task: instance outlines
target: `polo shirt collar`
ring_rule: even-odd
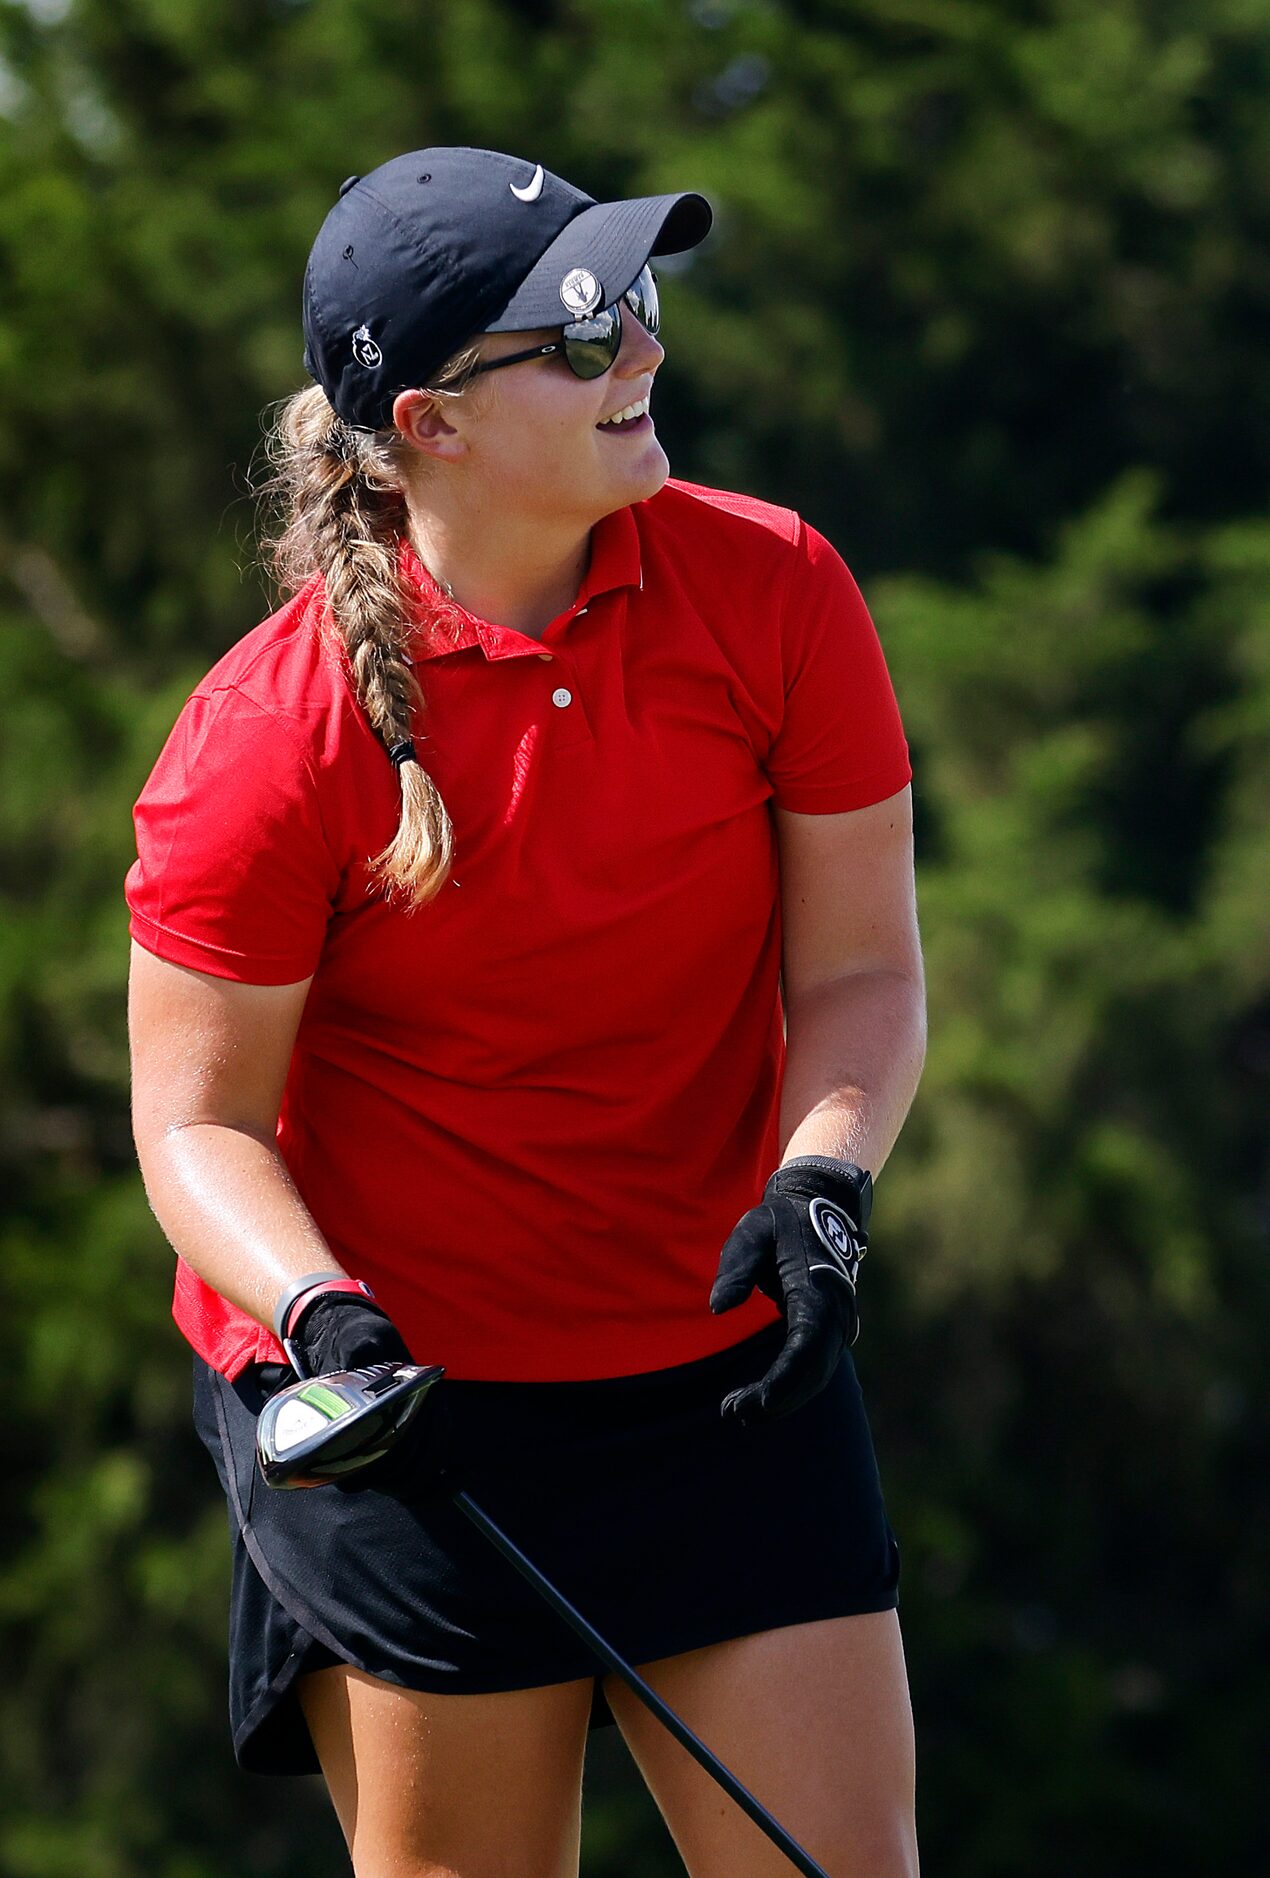
[[[411,659],[417,663],[479,645],[487,661],[541,652],[543,642],[469,613],[442,591],[405,536],[401,537],[398,565],[408,592],[415,604],[419,627],[411,647]],[[643,585],[639,532],[629,505],[600,519],[592,530],[590,563],[573,604],[547,627],[544,637],[557,638],[557,628],[565,625],[600,595],[626,587]]]

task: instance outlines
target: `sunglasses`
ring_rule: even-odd
[[[657,284],[651,268],[646,265],[633,283],[614,304],[585,318],[565,325],[560,340],[534,347],[475,367],[468,376],[475,376],[518,363],[562,353],[571,371],[580,379],[594,379],[608,372],[619,354],[622,338],[621,308],[624,303],[639,320],[648,333],[655,336],[659,330],[660,314]]]

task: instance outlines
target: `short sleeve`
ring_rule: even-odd
[[[827,539],[801,521],[781,621],[785,713],[765,763],[776,805],[795,812],[830,813],[865,807],[899,792],[912,778],[909,755],[896,700],[878,636],[862,596],[847,566]]]
[[[340,876],[324,834],[312,766],[295,730],[231,686],[208,695],[196,692],[184,707],[134,810],[138,857],[125,882],[132,935],[143,947],[171,962],[239,982],[270,985],[298,982],[315,972]]]

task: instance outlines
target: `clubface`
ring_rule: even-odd
[[[308,1488],[332,1482],[384,1455],[419,1411],[430,1388],[445,1372],[440,1365],[387,1364],[361,1371],[345,1371],[295,1382],[272,1396],[261,1411],[256,1430],[257,1454],[262,1476],[274,1488]]]

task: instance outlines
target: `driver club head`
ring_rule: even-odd
[[[428,1391],[444,1374],[443,1366],[390,1363],[302,1379],[280,1390],[265,1403],[258,1418],[256,1432],[257,1457],[264,1481],[273,1488],[302,1489],[335,1482],[384,1455],[421,1409]]]

